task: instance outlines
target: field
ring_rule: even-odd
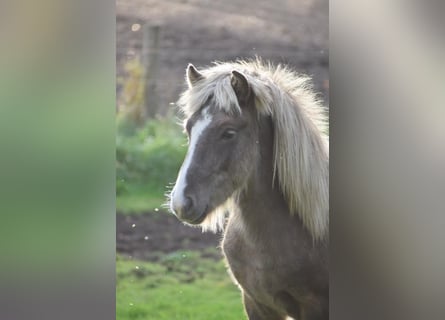
[[[204,234],[198,229],[184,226],[174,217],[166,212],[158,211],[143,213],[117,215],[117,249],[118,253],[116,264],[117,285],[116,289],[117,307],[117,320],[136,319],[243,319],[243,312],[239,290],[232,282],[226,270],[218,244],[220,235]]]
[[[205,258],[195,251],[178,251],[167,255],[157,262],[146,262],[135,260],[129,260],[121,256],[117,257],[117,308],[116,319],[191,319],[195,320],[204,319],[208,320],[215,319],[243,319],[243,313],[239,291],[233,284],[227,274],[226,269],[222,261],[216,261],[211,258]]]

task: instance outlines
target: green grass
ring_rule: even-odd
[[[245,319],[240,296],[239,290],[232,282],[222,261],[215,261],[211,259],[201,257],[199,253],[184,251],[166,255],[157,263],[128,260],[118,256],[117,263],[117,301],[116,320],[148,319],[161,320],[165,319],[174,320],[234,320]]]
[[[165,191],[159,188],[153,187],[149,185],[135,184],[127,184],[128,191],[129,192],[117,195],[116,200],[116,208],[117,212],[124,213],[139,213],[149,211],[156,209],[161,209],[167,200],[165,194],[164,196]]]
[[[165,194],[167,187],[174,182],[187,150],[185,136],[181,131],[180,127],[173,118],[151,119],[142,125],[138,126],[122,116],[117,118],[116,145],[116,193],[117,211],[124,213],[129,213],[149,211],[159,207],[166,202]]]

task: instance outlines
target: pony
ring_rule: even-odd
[[[220,62],[199,71],[191,64],[188,65],[186,72],[187,89],[182,93],[177,104],[185,116],[184,125],[189,141],[187,153],[170,196],[170,210],[185,224],[202,226],[203,230],[224,231],[221,247],[231,276],[240,289],[246,315],[251,320],[266,320],[292,319],[299,320],[328,319],[329,289],[328,255],[329,233],[329,157],[326,112],[310,85],[310,79],[295,72],[285,65],[275,65],[257,58],[224,63]]]

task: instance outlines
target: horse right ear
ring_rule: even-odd
[[[231,76],[231,83],[232,87],[235,92],[237,97],[240,104],[243,104],[247,103],[251,93],[251,89],[247,79],[244,74],[235,70],[233,70]]]
[[[187,66],[186,77],[189,88],[191,88],[199,81],[205,78],[204,77],[191,63]]]

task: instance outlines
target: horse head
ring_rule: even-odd
[[[195,69],[193,65],[189,65],[187,69],[187,82],[190,90],[207,90],[213,92],[207,92],[208,98],[184,122],[189,142],[188,151],[171,194],[171,209],[181,221],[191,224],[200,224],[219,207],[244,186],[253,169],[257,154],[257,140],[258,133],[254,125],[256,114],[250,86],[245,76],[240,72],[234,70],[226,75],[225,81],[231,84],[226,86],[230,91],[229,96],[236,97],[236,101],[222,97],[210,87],[205,87],[206,77]],[[225,109],[218,107],[221,103],[238,105]]]

